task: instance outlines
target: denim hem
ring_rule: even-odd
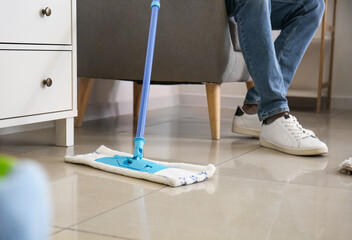
[[[277,114],[285,112],[289,112],[290,110],[288,106],[283,107],[277,108],[268,112],[266,112],[262,114],[258,114],[259,120],[262,121],[268,118]]]
[[[259,105],[259,100],[246,100],[245,99],[244,104],[254,104]]]

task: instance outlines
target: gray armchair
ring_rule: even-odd
[[[227,82],[246,81],[250,78],[241,53],[234,50],[230,35],[224,0],[166,0],[161,2],[161,7],[159,15],[152,77],[151,84],[205,84],[207,93],[212,139],[220,139],[220,85]],[[81,78],[78,103],[78,117],[76,121],[76,127],[81,125],[92,86],[95,78],[104,79],[112,79],[134,81],[134,117],[138,114],[141,84],[143,77],[144,65],[149,26],[151,0],[77,0],[77,9],[78,77]]]

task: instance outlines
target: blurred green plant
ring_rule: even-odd
[[[15,164],[15,159],[12,157],[5,155],[1,155],[0,153],[0,178],[2,178],[6,176],[10,173],[13,168]]]

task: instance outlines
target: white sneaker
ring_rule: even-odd
[[[269,125],[263,124],[262,129],[259,141],[261,146],[267,147],[287,153],[295,155],[318,155],[323,154],[328,152],[328,149],[325,143],[321,142],[315,135],[313,135],[301,126],[295,117],[291,115],[287,115],[277,119]]]
[[[262,124],[257,116],[257,114],[248,114],[244,112],[242,108],[238,106],[236,112],[234,116],[232,127],[232,132],[246,135],[259,138],[261,130],[261,126]],[[311,130],[303,128],[301,129],[304,131],[308,134],[314,137],[316,137],[315,133]],[[293,116],[291,115],[294,121],[298,123],[297,119]]]
[[[232,132],[251,136],[259,138],[261,130],[261,123],[258,118],[257,114],[248,114],[244,112],[242,108],[238,106],[235,114],[233,120],[232,128]]]

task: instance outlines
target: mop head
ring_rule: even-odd
[[[341,173],[346,173],[344,174],[352,175],[352,157],[349,157],[351,158],[345,160],[339,164],[340,169],[339,169]]]
[[[65,162],[88,165],[94,168],[100,169],[104,171],[110,172],[130,177],[142,179],[175,187],[201,182],[206,180],[213,176],[216,169],[214,165],[210,164],[208,166],[204,166],[182,163],[170,163],[151,160],[144,158],[142,160],[148,161],[152,164],[154,163],[166,167],[154,173],[144,172],[121,167],[110,164],[106,164],[102,159],[111,159],[116,155],[129,157],[133,157],[131,154],[115,151],[102,145],[94,152],[86,154],[71,156],[65,156]]]

